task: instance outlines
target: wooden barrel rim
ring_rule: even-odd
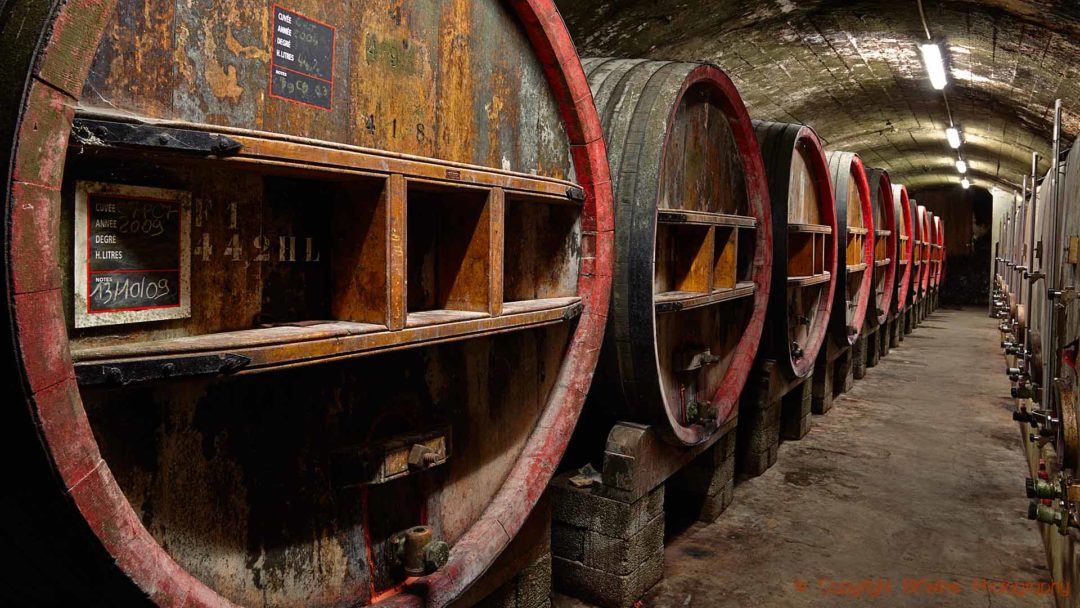
[[[928,234],[928,247],[930,263],[928,271],[928,289],[932,290],[936,287],[937,261],[938,256],[936,248],[937,240],[937,225],[936,216],[928,210],[927,212]]]
[[[945,222],[941,220],[941,229],[939,233],[939,243],[940,247],[939,254],[940,258],[939,263],[939,274],[938,285],[940,289],[945,276],[945,271],[947,254],[945,236],[944,232],[945,228]]]
[[[845,245],[845,272],[839,272],[839,259],[836,279],[837,285],[833,310],[843,310],[844,314],[831,315],[832,335],[840,345],[853,345],[862,334],[863,326],[868,306],[874,267],[874,238],[873,209],[866,172],[861,159],[857,154],[846,152],[833,152],[828,156],[832,171],[834,196],[838,228],[837,248],[842,238]],[[864,225],[869,231],[863,243],[863,263],[867,266],[861,274],[861,281],[857,294],[856,307],[849,324],[846,314],[847,306],[847,298],[846,245],[848,228],[846,206],[852,202],[846,200],[846,187],[844,197],[840,195],[840,176],[854,174]]]
[[[773,263],[773,284],[780,286],[787,286],[787,244],[788,220],[787,216],[790,164],[799,144],[809,147],[810,167],[819,178],[815,182],[823,220],[832,230],[831,245],[826,248],[825,265],[831,274],[826,292],[822,295],[814,325],[811,330],[801,358],[795,359],[788,344],[786,327],[773,331],[773,342],[769,355],[785,361],[784,372],[797,378],[805,378],[812,373],[817,356],[826,338],[836,290],[838,227],[829,168],[821,142],[813,129],[807,126],[754,121],[757,131],[775,125],[784,126],[783,141],[784,146],[773,151],[785,164],[768,174],[769,190],[773,208],[773,223],[775,232],[785,234],[784,238],[774,239],[773,259],[786,261]],[[778,319],[787,320],[786,305],[777,298],[770,298],[770,307]],[[763,161],[767,152],[762,148]]]
[[[8,177],[8,218],[12,236],[5,247],[10,277],[7,303],[23,394],[34,417],[45,457],[56,473],[57,491],[69,495],[72,521],[87,526],[79,533],[92,534],[126,577],[152,601],[162,605],[231,606],[235,605],[183,569],[147,531],[101,457],[76,386],[64,317],[56,251],[59,192],[74,110],[102,35],[116,9],[116,0],[74,0],[53,7],[35,53],[28,53],[26,70],[33,70],[23,93],[23,113],[16,119],[14,157]],[[514,0],[507,3],[521,23],[557,101],[570,142],[574,170],[586,197],[582,209],[582,259],[577,288],[583,307],[555,386],[541,417],[508,476],[483,513],[452,548],[448,564],[432,575],[408,580],[402,588],[374,600],[380,605],[443,606],[454,600],[489,567],[522,526],[554,472],[577,421],[597,361],[610,295],[613,236],[612,198],[607,160],[599,120],[574,46],[553,0]]]
[[[605,131],[610,134],[617,104],[635,114],[666,78],[681,78],[681,84],[666,111],[663,143],[655,156],[665,158],[682,100],[692,88],[704,85],[717,94],[716,99],[725,115],[740,157],[749,211],[757,220],[751,279],[754,283],[753,311],[741,335],[720,385],[710,399],[718,414],[713,424],[683,424],[664,403],[658,409],[653,398],[647,398],[643,408],[627,392],[654,395],[663,402],[666,398],[659,384],[660,367],[655,303],[652,282],[658,219],[658,192],[652,196],[651,184],[645,184],[644,193],[651,203],[647,212],[641,212],[631,204],[633,215],[623,224],[616,215],[616,222],[629,227],[625,250],[617,254],[616,274],[625,274],[625,280],[613,280],[613,291],[625,286],[628,293],[613,296],[613,301],[625,302],[625,306],[612,308],[609,312],[612,325],[606,337],[609,341],[620,335],[638,344],[637,353],[651,361],[634,360],[626,369],[622,361],[617,365],[622,389],[631,374],[636,390],[622,392],[627,405],[638,414],[661,422],[657,427],[666,438],[678,444],[695,445],[707,440],[736,413],[739,397],[752,369],[764,325],[770,286],[772,259],[772,226],[766,176],[749,115],[734,84],[724,72],[714,65],[610,58],[584,58],[583,63],[589,77],[607,65],[616,69],[605,75],[596,99]],[[643,145],[647,129],[637,133],[621,133],[607,137],[616,192],[627,187],[630,199],[637,199],[637,184],[623,184],[619,169],[627,163],[639,166],[640,153],[654,152]],[[665,184],[664,162],[660,162],[655,184]],[[656,372],[629,374],[636,364]],[[639,156],[624,156],[625,149],[637,149]],[[634,294],[649,292],[647,302]],[[629,100],[624,96],[628,91],[634,96]],[[633,255],[647,251],[649,256]]]
[[[929,286],[930,265],[930,227],[928,211],[924,205],[918,205],[920,233],[920,244],[923,252],[922,257],[922,262],[919,280],[919,300],[923,299]]]
[[[878,199],[878,195],[883,195],[885,200],[882,204],[882,212],[885,222],[879,229],[889,231],[886,241],[886,256],[891,260],[886,268],[882,291],[883,295],[880,299],[880,308],[876,318],[877,325],[882,325],[886,323],[892,310],[892,299],[896,287],[898,259],[898,236],[893,190],[891,179],[887,171],[883,169],[873,169],[869,170],[871,189],[871,198],[875,203]]]
[[[911,289],[909,291],[909,298],[912,304],[917,303],[921,300],[923,270],[925,265],[924,262],[923,232],[924,226],[923,221],[925,214],[925,208],[920,205],[916,201],[913,213],[912,239],[915,244],[915,255],[919,256],[920,262],[913,273]]]
[[[943,236],[944,223],[939,216],[934,216],[935,228],[935,242],[937,246],[937,250],[935,264],[934,288],[940,288],[943,273],[944,253],[944,234]]]
[[[913,216],[906,187],[901,184],[893,184],[894,211],[898,206],[902,218],[906,219],[905,226],[908,238],[904,256],[908,263],[904,265],[904,270],[901,277],[896,283],[895,313],[897,314],[904,310],[907,306],[909,292],[912,282],[912,275],[914,247],[914,239],[912,227],[913,223]]]

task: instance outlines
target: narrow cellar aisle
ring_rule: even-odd
[[[664,579],[645,597],[644,606],[1051,606],[1051,597],[995,585],[1004,583],[1031,584],[1050,580],[1035,525],[1025,519],[1024,479],[1027,475],[1020,436],[1010,416],[1008,392],[995,324],[983,310],[939,310],[843,397],[825,417],[815,416],[810,434],[801,441],[782,444],[777,464],[761,477],[737,484],[733,505],[712,525],[696,524],[668,540]],[[578,605],[559,597],[556,605]]]

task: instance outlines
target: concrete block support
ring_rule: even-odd
[[[877,366],[882,355],[882,340],[881,336],[885,333],[886,326],[881,325],[867,336],[865,364],[867,368],[873,368]]]
[[[734,489],[736,418],[732,418],[704,443],[693,447],[675,446],[650,426],[623,422],[615,424],[607,436],[602,469],[599,473],[590,467],[558,476],[551,482],[549,491],[552,502],[552,567],[556,590],[603,608],[632,607],[662,576],[666,494],[676,495],[679,508],[692,509],[695,519],[711,522],[730,505]]]
[[[552,556],[550,548],[545,554],[537,558],[529,564],[512,579],[476,604],[476,608],[549,608],[551,604],[552,582]]]
[[[697,457],[692,462],[669,479],[666,488],[669,504],[676,501],[691,511],[695,519],[702,522],[711,523],[729,507],[733,499],[735,471],[735,455],[736,433],[732,430],[711,448]]]
[[[854,366],[855,354],[854,347],[849,347],[844,354],[835,361],[837,377],[834,380],[834,398],[850,391],[854,386]]]
[[[575,488],[569,481],[575,472],[556,477],[550,486],[553,503],[552,546],[552,568],[556,590],[605,608],[629,608],[661,578],[663,569],[664,485],[629,503],[601,496],[590,488]]]
[[[784,396],[781,402],[781,420],[780,437],[784,440],[799,440],[806,436],[810,429],[812,423],[813,381],[807,381]]]
[[[781,399],[787,391],[776,387],[772,376],[780,376],[777,366],[772,360],[765,360],[755,366],[755,370],[749,379],[740,401],[740,419],[736,451],[737,469],[742,476],[755,477],[762,474],[776,462],[780,435]]]
[[[860,336],[851,348],[852,374],[854,380],[860,380],[865,377],[867,368],[867,338],[864,334]]]
[[[826,413],[832,408],[834,399],[838,396],[849,391],[853,386],[854,382],[853,369],[853,351],[851,347],[838,348],[830,343],[825,346],[815,365],[814,376],[812,410],[814,414],[822,415]]]

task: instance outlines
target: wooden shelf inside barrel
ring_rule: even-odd
[[[831,273],[827,272],[815,275],[795,276],[788,277],[788,286],[805,287],[826,283],[831,279]]]
[[[82,383],[94,383],[96,368],[138,363],[144,365],[175,365],[175,358],[214,355],[239,355],[251,360],[237,371],[244,372],[338,360],[429,344],[443,343],[493,333],[538,327],[570,321],[581,313],[580,298],[571,297],[507,303],[501,316],[492,317],[484,313],[441,310],[410,313],[404,330],[392,331],[381,325],[340,321],[311,321],[246,330],[125,344],[116,346],[89,348],[73,347],[72,353],[77,375]],[[166,378],[170,374],[164,370],[159,377]]]
[[[806,224],[788,223],[788,233],[805,233],[830,234],[832,231],[831,227],[827,225],[811,224]]]
[[[867,228],[863,227],[849,227],[847,228],[849,235],[867,235],[869,232]]]
[[[151,126],[168,139],[211,137],[232,143],[230,154],[198,157],[177,150],[153,148],[153,162],[193,183],[211,178],[234,183],[251,198],[232,204],[231,241],[196,226],[199,261],[227,281],[235,281],[244,264],[279,266],[253,273],[259,281],[242,306],[251,314],[244,320],[190,322],[181,332],[166,334],[134,329],[123,340],[107,334],[77,334],[70,342],[81,382],[101,383],[100,365],[140,362],[149,378],[155,377],[152,360],[168,365],[167,358],[239,353],[250,362],[224,371],[239,372],[317,363],[555,324],[575,318],[582,311],[577,289],[582,190],[572,182],[296,137],[176,121],[156,122]],[[87,177],[110,180],[146,161],[147,151],[120,136],[144,125],[141,120],[81,112],[73,130],[74,152],[85,158]],[[193,307],[205,307],[220,296],[218,282],[205,280],[191,289]],[[300,230],[314,237],[280,237],[281,243],[298,243],[271,255],[273,240],[260,233],[271,228],[290,234]],[[296,289],[270,291],[267,285],[297,285]],[[240,235],[246,226],[259,226],[258,233]],[[271,244],[255,252],[251,239]],[[243,248],[249,251],[247,258],[232,257]]]
[[[852,264],[848,264],[846,269],[848,273],[854,273],[863,271],[869,266],[864,262],[862,263]]]
[[[756,291],[756,285],[751,281],[742,281],[732,288],[723,288],[714,290],[710,293],[679,291],[666,292],[654,295],[654,299],[657,313],[667,313],[687,310],[747,297],[753,296]]]
[[[754,217],[698,211],[671,209],[658,209],[658,221],[662,223],[675,224],[691,224],[724,226],[744,228],[755,228],[757,221]]]
[[[235,153],[215,157],[222,162],[255,165],[267,168],[293,168],[361,176],[382,177],[388,174],[400,174],[413,183],[449,184],[459,187],[499,187],[510,193],[517,191],[558,203],[580,204],[584,195],[580,187],[571,182],[422,157],[417,157],[325,141],[295,137],[275,133],[172,120],[149,120],[136,116],[117,116],[80,108],[77,112],[72,142],[77,148],[113,147],[94,135],[92,129],[151,123],[156,130],[175,129],[184,132],[197,132],[231,140],[241,146]],[[158,155],[169,154],[168,148],[156,148],[152,151]]]
[[[888,266],[891,261],[891,258],[883,258],[885,259],[880,259],[875,261],[875,267],[883,267]]]

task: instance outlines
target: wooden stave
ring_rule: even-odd
[[[665,439],[678,445],[695,445],[706,441],[737,413],[738,399],[748,378],[760,342],[770,288],[772,257],[772,226],[765,175],[748,114],[732,82],[718,67],[708,64],[593,57],[582,59],[607,142],[616,202],[616,266],[611,307],[601,362],[604,377],[594,383],[594,393],[603,394],[606,405],[620,416],[653,423]],[[714,425],[684,425],[676,419],[659,378],[661,367],[657,350],[657,324],[652,277],[656,243],[659,170],[680,103],[688,90],[699,83],[711,86],[729,106],[724,109],[743,158],[742,164],[750,212],[757,220],[752,278],[755,284],[754,312],[743,333],[722,384],[710,400],[720,413]],[[646,121],[649,127],[640,131],[637,139],[628,139],[636,121]],[[625,156],[627,149],[636,150],[641,156]],[[648,167],[640,168],[643,156]],[[635,243],[649,243],[642,248]]]
[[[836,208],[830,201],[833,195],[827,161],[816,133],[808,126],[755,120],[754,124],[769,180],[769,194],[771,202],[774,232],[772,284],[777,287],[770,297],[766,340],[770,343],[761,352],[762,357],[775,358],[786,377],[805,378],[812,373],[818,353],[824,344],[828,333],[828,324],[836,289],[835,277],[838,261]],[[786,316],[786,298],[779,298],[779,286],[787,284],[788,193],[791,162],[798,142],[805,142],[816,153],[811,157],[819,176],[818,191],[822,214],[833,233],[831,244],[826,250],[826,264],[832,273],[827,290],[822,295],[810,342],[799,363],[793,360],[787,338],[790,320]]]
[[[19,288],[30,279],[15,243],[4,247],[9,273],[4,273],[5,311],[12,320],[1,339],[13,345],[4,364],[20,378],[19,387],[29,407],[13,414],[9,428],[23,428],[20,456],[30,474],[23,488],[24,510],[5,503],[3,514],[13,513],[16,520],[47,520],[51,533],[33,536],[33,545],[52,543],[48,568],[34,568],[28,558],[23,579],[27,603],[48,602],[49,594],[79,589],[81,599],[90,603],[136,605],[146,602],[171,605],[227,606],[232,604],[178,566],[146,532],[100,458],[91,474],[79,475],[86,460],[97,453],[83,414],[57,419],[56,406],[71,398],[73,384],[66,342],[48,334],[57,328],[52,293]],[[409,586],[374,600],[389,605],[446,605],[484,572],[521,525],[555,469],[581,407],[596,359],[609,293],[611,250],[611,196],[599,127],[591,103],[577,105],[589,96],[574,48],[553,3],[547,0],[520,0],[510,8],[528,36],[561,111],[575,153],[574,164],[587,196],[583,216],[595,253],[579,289],[585,306],[546,414],[498,494],[475,525],[457,542],[445,569],[410,582]],[[16,39],[13,67],[30,76],[2,93],[17,111],[0,116],[5,141],[17,137],[24,122],[40,118],[41,99],[76,99],[113,1],[45,5],[27,2],[0,16],[0,29],[17,19],[22,37]],[[41,152],[63,167],[63,160],[47,156],[65,148],[71,117],[66,116],[46,149],[27,151],[28,146],[16,147],[14,172],[5,172],[7,214],[12,215],[35,195],[25,183],[28,157]],[[8,220],[25,235],[34,218],[16,216]],[[43,173],[35,190],[57,176]],[[57,45],[67,44],[78,39],[75,52]],[[47,386],[49,378],[64,378],[59,385]],[[26,332],[30,318],[38,330]]]
[[[826,153],[831,172],[838,229],[846,244],[848,228],[847,224],[848,190],[840,187],[842,177],[845,184],[850,175],[854,173],[864,225],[870,231],[864,242],[863,262],[867,267],[861,274],[861,281],[857,293],[855,312],[850,320],[846,319],[849,301],[847,297],[848,272],[839,272],[839,259],[836,279],[837,283],[833,311],[845,310],[845,315],[830,314],[830,336],[838,346],[852,346],[862,334],[870,296],[874,263],[873,235],[875,227],[873,223],[873,210],[868,181],[864,166],[856,153],[834,151]],[[836,242],[839,248],[839,237]]]

